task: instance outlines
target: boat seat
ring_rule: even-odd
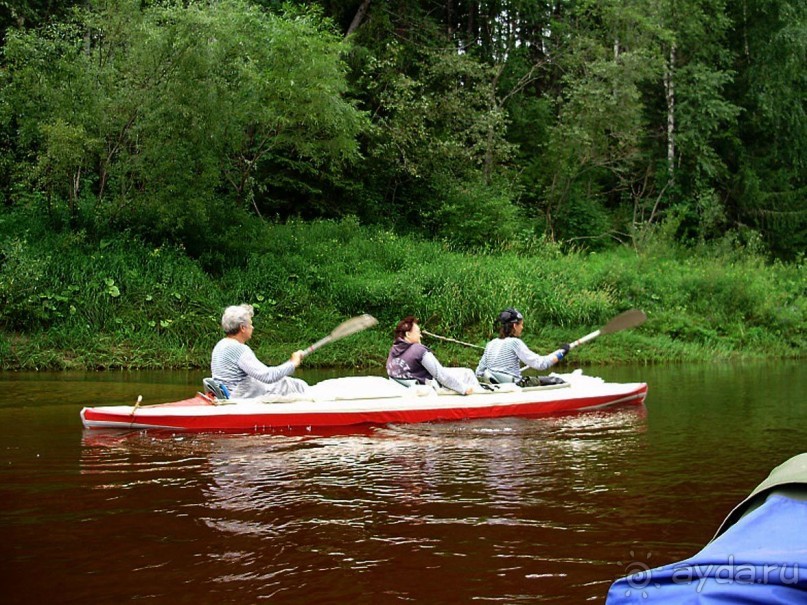
[[[399,378],[389,377],[389,379],[394,381],[406,387],[411,387],[416,386],[420,383],[414,379],[403,379]]]
[[[482,381],[492,384],[501,384],[512,383],[516,382],[515,377],[505,373],[497,372],[486,369],[480,377]]]
[[[230,395],[229,391],[225,385],[216,381],[211,377],[203,378],[203,384],[206,391],[214,394],[216,398],[222,400],[229,399]]]

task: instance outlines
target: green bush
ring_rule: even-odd
[[[649,317],[645,325],[575,351],[575,362],[700,359],[706,353],[723,356],[804,354],[806,314],[804,264],[766,263],[753,254],[705,247],[696,251],[654,246],[651,254],[625,248],[596,254],[558,253],[557,247],[538,241],[519,250],[486,248],[482,253],[461,252],[446,243],[422,241],[360,224],[354,219],[248,226],[252,247],[244,264],[235,263],[214,277],[178,247],[153,247],[126,235],[96,242],[80,234],[51,233],[29,215],[18,214],[13,221],[0,221],[0,341],[3,367],[190,367],[207,365],[211,348],[220,336],[219,318],[224,306],[246,302],[257,308],[255,349],[268,359],[284,360],[293,349],[310,345],[349,317],[368,312],[379,318],[379,326],[315,356],[306,363],[347,365],[383,363],[395,323],[407,313],[420,317],[426,330],[480,345],[495,334],[494,319],[505,306],[517,306],[526,316],[525,340],[537,350],[546,350],[591,332],[627,308],[642,308]],[[474,365],[479,351],[429,341],[450,362]]]
[[[441,190],[441,200],[434,211],[425,213],[425,220],[432,224],[435,235],[465,248],[479,249],[490,246],[499,247],[505,242],[511,241],[521,229],[520,224],[519,209],[514,205],[504,185],[492,186],[479,180],[463,183],[450,182]]]

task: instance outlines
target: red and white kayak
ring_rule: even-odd
[[[422,386],[408,388],[382,377],[351,377],[326,380],[316,384],[303,394],[293,396],[236,400],[219,400],[200,394],[187,400],[144,406],[125,405],[82,408],[80,415],[85,428],[159,429],[181,431],[275,431],[373,424],[410,423],[508,417],[535,417],[644,403],[648,388],[646,383],[608,383],[577,370],[573,373],[556,375],[565,380],[565,384],[525,388],[513,384],[499,385],[492,391],[482,390],[466,396]]]

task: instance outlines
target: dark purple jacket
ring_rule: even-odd
[[[421,344],[417,343],[409,343],[402,339],[398,338],[395,341],[390,351],[386,365],[388,375],[393,378],[402,379],[415,379],[421,384],[425,384],[427,380],[433,379],[433,376],[425,369],[421,363],[422,358],[426,353],[430,352],[428,348]]]

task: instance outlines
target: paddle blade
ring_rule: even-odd
[[[646,314],[636,308],[631,310],[626,311],[615,317],[604,326],[600,331],[601,334],[609,334],[636,327],[644,323],[646,319]]]
[[[374,317],[368,314],[364,314],[345,321],[334,329],[330,334],[331,340],[345,337],[353,334],[373,326],[379,322]]]
[[[337,326],[330,334],[312,345],[303,351],[303,357],[304,357],[325,345],[375,325],[379,322],[371,315],[365,314],[350,319]]]

